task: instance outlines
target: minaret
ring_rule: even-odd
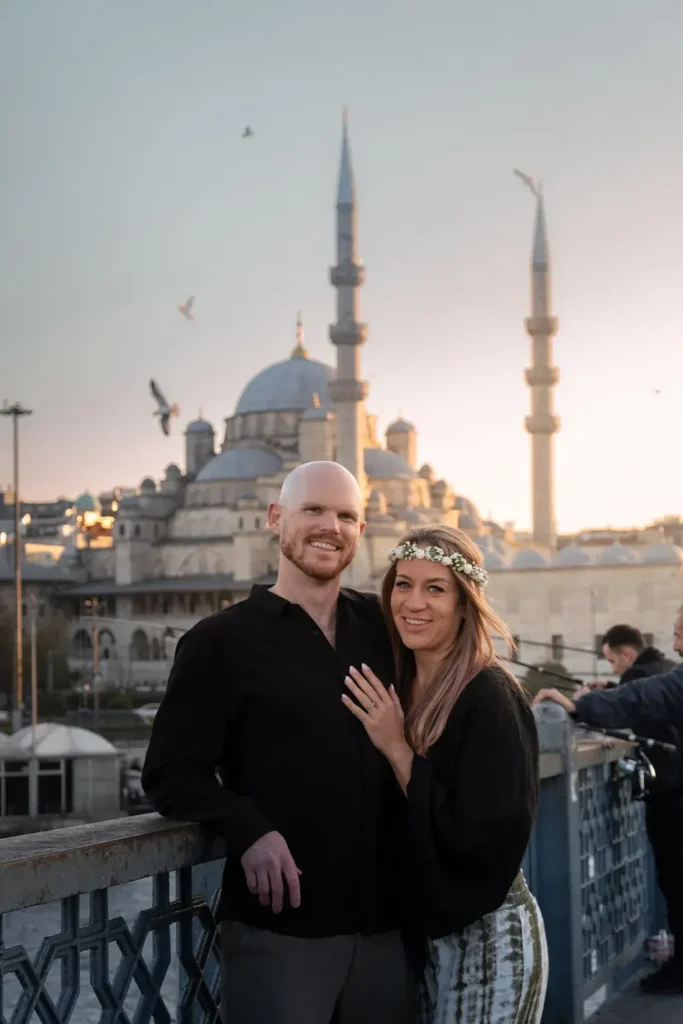
[[[536,215],[531,266],[531,316],[526,319],[526,328],[531,338],[531,366],[525,371],[526,381],[531,389],[531,415],[526,418],[525,425],[531,436],[533,538],[536,545],[549,548],[555,548],[557,536],[555,513],[554,452],[554,436],[561,422],[554,414],[553,390],[559,379],[559,371],[553,364],[553,338],[558,328],[558,320],[551,313],[550,261],[547,238],[543,195],[540,187],[532,186],[536,199]]]
[[[330,326],[330,339],[337,348],[337,378],[328,384],[328,393],[335,407],[337,447],[335,460],[354,474],[365,494],[364,447],[366,427],[364,402],[368,393],[368,384],[360,378],[360,349],[367,337],[367,325],[358,321],[359,289],[365,279],[365,270],[358,258],[356,194],[351,162],[346,111],[343,123],[342,147],[336,206],[337,228],[337,264],[330,271],[331,284],[337,289],[337,322]]]

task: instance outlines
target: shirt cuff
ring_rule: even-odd
[[[259,839],[266,834],[277,830],[267,817],[249,797],[243,797],[240,805],[229,818],[218,819],[211,822],[211,828],[226,841],[230,854],[238,859]]]

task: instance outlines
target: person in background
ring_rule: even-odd
[[[653,993],[683,993],[683,741],[683,665],[665,674],[639,676],[625,681],[626,669],[619,686],[610,690],[595,690],[572,700],[554,689],[543,689],[537,695],[534,704],[550,699],[560,704],[579,722],[602,728],[629,728],[643,735],[677,745],[675,754],[654,747],[648,752],[657,776],[646,798],[646,827],[654,858],[658,885],[666,903],[670,929],[674,937],[674,956],[641,983],[644,990]],[[683,606],[678,611],[674,627],[674,650],[683,658]],[[616,657],[631,658],[634,644],[627,644],[632,649],[625,655],[618,651],[613,635],[609,650]],[[631,627],[614,627],[606,637],[618,630],[627,630]],[[630,669],[638,669],[636,656],[631,663]],[[653,664],[649,658],[645,666]]]
[[[654,646],[646,645],[641,631],[629,625],[620,624],[611,627],[603,637],[602,652],[615,674],[619,676],[618,683],[608,680],[594,681],[577,691],[575,697],[582,696],[593,689],[608,688],[640,678],[664,673],[674,667],[674,663],[669,660]]]
[[[483,595],[487,578],[477,546],[458,530],[438,525],[412,530],[390,554],[391,565],[383,582],[382,603],[395,649],[397,685],[387,690],[372,664],[351,667],[346,683],[350,691],[343,701],[391,766],[405,801],[408,821],[402,848],[406,863],[397,901],[405,890],[413,899],[407,917],[415,922],[425,944],[426,968],[419,987],[418,1024],[539,1024],[543,1009],[548,969],[545,933],[540,911],[525,882],[521,867],[537,808],[539,781],[539,750],[534,716],[522,687],[494,653],[494,634],[513,644],[510,632]]]
[[[341,574],[356,555],[364,525],[362,496],[354,477],[337,463],[305,463],[286,478],[278,502],[270,506],[267,519],[281,546],[278,575],[273,589],[255,586],[248,599],[206,618],[180,638],[166,694],[155,718],[142,783],[157,810],[168,817],[201,823],[225,839],[228,851],[220,906],[223,958],[221,1001],[225,1024],[342,1024],[412,1024],[415,1010],[399,924],[394,870],[401,796],[388,765],[340,701],[349,664],[371,663],[389,684],[393,679],[392,651],[377,596],[341,588]]]

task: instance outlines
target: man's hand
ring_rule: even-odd
[[[246,850],[241,859],[249,891],[258,896],[262,906],[271,906],[274,913],[278,913],[283,909],[284,889],[284,880],[287,884],[290,905],[294,908],[298,908],[301,901],[299,879],[301,873],[294,861],[284,838],[279,832],[271,831],[260,838]]]
[[[541,689],[534,698],[533,703],[534,706],[546,701],[553,701],[559,704],[569,713],[575,712],[575,703],[556,689]]]
[[[580,698],[595,690],[608,688],[608,680],[594,680],[596,681],[589,682],[585,684],[577,690],[575,692],[573,696],[575,700]]]

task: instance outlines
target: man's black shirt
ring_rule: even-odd
[[[219,915],[277,932],[309,937],[389,930],[397,925],[394,864],[397,818],[402,806],[400,792],[385,758],[372,746],[360,722],[343,706],[344,678],[350,667],[367,663],[387,686],[394,679],[390,646],[377,597],[343,589],[337,607],[336,649],[302,608],[256,586],[248,599],[201,621],[180,639],[165,695],[155,719],[142,778],[143,788],[161,815],[201,823],[226,839],[229,849]],[[240,861],[244,851],[269,830],[282,833],[301,874],[301,907],[292,910],[288,902],[278,916],[248,891]]]

